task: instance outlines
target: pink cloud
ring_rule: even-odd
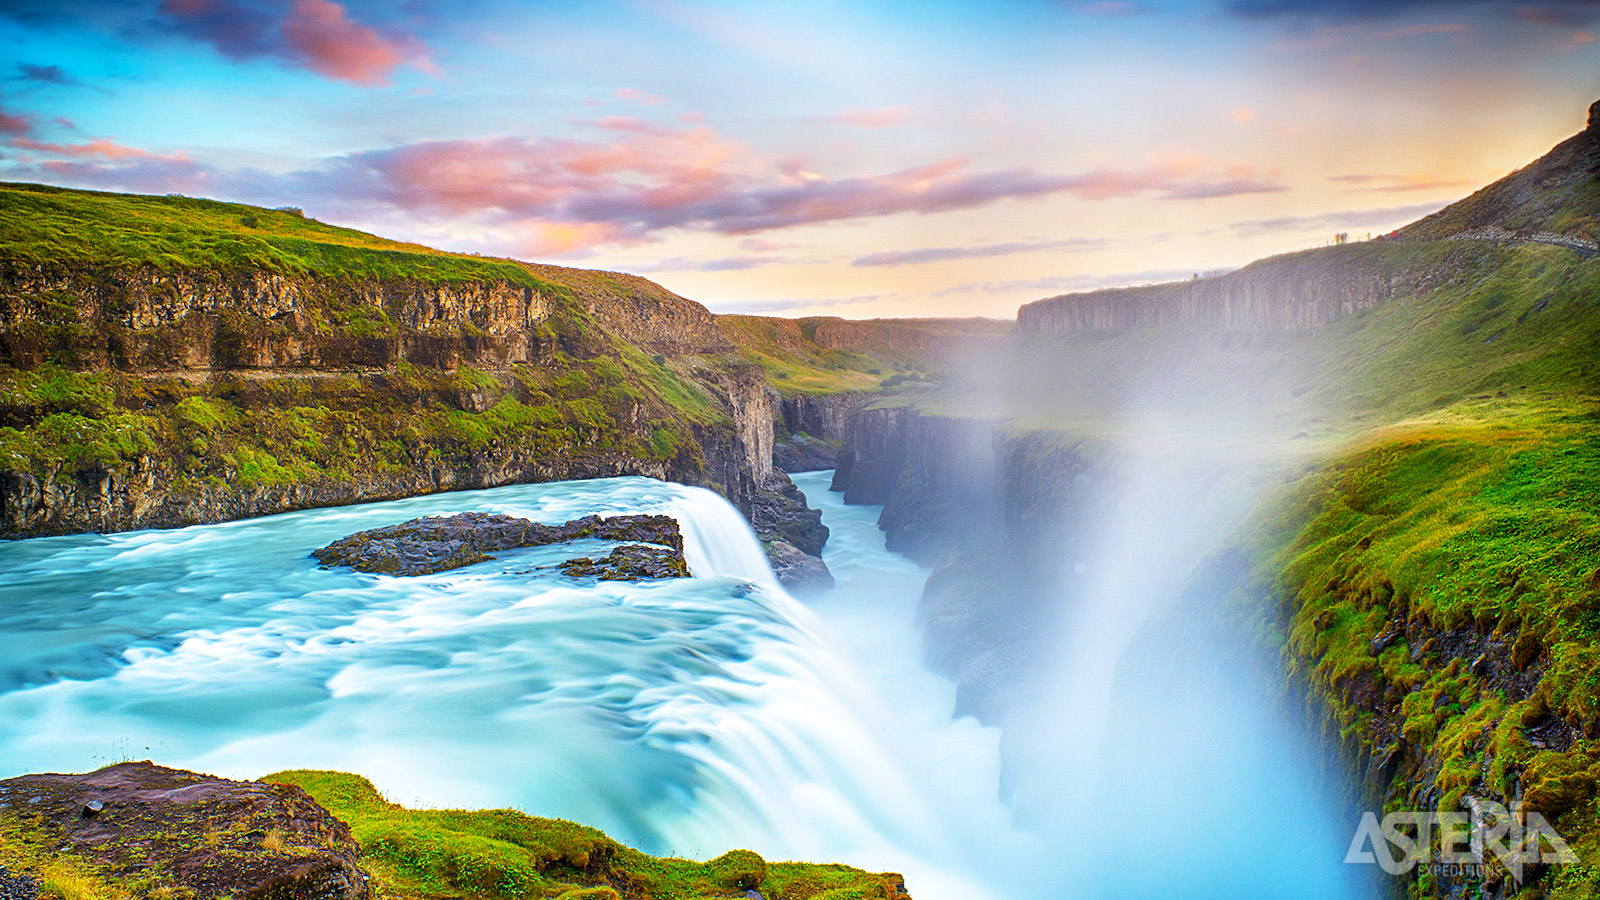
[[[642,91],[629,87],[620,87],[613,93],[617,99],[649,106],[659,105],[666,101],[664,97]]]
[[[1096,201],[1141,195],[1170,200],[1196,200],[1284,189],[1250,167],[1217,167],[1195,157],[1137,168],[1104,168],[1080,174],[1053,174],[1026,168],[979,171],[966,158],[947,158],[887,173],[835,176],[811,170],[803,160],[767,158],[704,127],[670,127],[628,117],[593,120],[591,139],[510,137],[419,142],[335,158],[318,168],[281,175],[247,171],[222,173],[179,156],[165,157],[102,140],[70,145],[31,142],[24,148],[64,158],[34,164],[34,169],[89,185],[210,191],[216,196],[309,206],[311,200],[339,216],[391,219],[397,215],[453,220],[455,229],[489,235],[508,250],[542,256],[579,254],[592,246],[652,241],[659,232],[681,229],[734,235],[900,214],[927,215],[1058,194]],[[757,243],[758,253],[780,245]]]
[[[1402,173],[1398,174],[1350,174],[1330,177],[1330,181],[1356,185],[1352,190],[1368,192],[1380,192],[1391,193],[1461,187],[1472,183],[1467,181],[1446,179],[1424,173]]]
[[[290,16],[283,24],[283,32],[289,43],[305,60],[308,68],[326,76],[364,85],[380,85],[387,82],[391,72],[404,61],[431,72],[432,64],[414,42],[405,39],[385,37],[372,27],[351,21],[342,5],[326,0],[296,0]]]
[[[830,116],[826,120],[833,123],[872,128],[884,128],[904,123],[911,117],[913,110],[905,105],[871,109],[852,109],[842,110]]]
[[[164,156],[136,148],[123,145],[104,139],[95,139],[84,143],[67,145],[43,142],[23,137],[10,140],[10,145],[18,148],[57,156],[80,157],[99,157],[109,159],[152,159],[186,163],[190,158],[183,154]]]
[[[496,228],[515,222],[529,235],[527,248],[568,254],[596,244],[638,242],[662,230],[678,228],[737,234],[898,214],[929,214],[1058,194],[1096,200],[1146,195],[1175,200],[1197,200],[1285,189],[1273,177],[1259,175],[1251,166],[1214,169],[1198,158],[1164,162],[1136,169],[1106,168],[1076,175],[1047,174],[1026,168],[974,172],[965,158],[948,158],[885,174],[832,177],[808,169],[803,159],[768,160],[704,127],[676,128],[614,115],[587,123],[605,138],[600,140],[502,138],[422,142],[342,157],[326,169],[296,174],[300,189],[362,205],[472,218]]]
[[[264,3],[259,0],[162,0],[161,9],[177,32],[209,44],[232,59],[274,57],[330,78],[365,86],[386,85],[396,68],[405,64],[424,71],[435,71],[424,47],[410,36],[388,33],[352,19],[344,5],[330,0],[295,0],[286,12],[279,3]]]
[[[10,114],[0,109],[0,133],[12,135],[26,135],[33,131],[33,121],[31,117],[24,115]]]
[[[1394,38],[1411,37],[1439,34],[1458,34],[1470,32],[1470,26],[1459,23],[1437,23],[1433,24],[1415,24],[1377,32],[1377,37],[1388,38]]]

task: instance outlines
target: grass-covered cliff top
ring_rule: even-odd
[[[1239,600],[1269,646],[1283,650],[1285,662],[1324,702],[1331,727],[1328,734],[1375,767],[1369,774],[1378,802],[1399,809],[1461,809],[1469,797],[1522,802],[1555,825],[1582,862],[1554,868],[1527,897],[1572,900],[1597,896],[1600,876],[1600,577],[1600,403],[1562,407],[1479,409],[1479,418],[1443,415],[1384,429],[1341,454],[1315,464],[1263,506],[1245,546],[1257,563],[1254,588]],[[1418,896],[1433,896],[1437,886],[1424,874]]]
[[[32,184],[0,183],[0,260],[23,265],[58,264],[121,267],[151,266],[160,269],[241,269],[354,278],[393,278],[423,281],[500,281],[532,287],[547,287],[547,283],[516,262],[446,252],[318,222],[293,209],[272,210],[241,204],[178,196],[150,196],[91,191]]]
[[[349,824],[362,849],[362,862],[377,879],[380,898],[505,898],[548,897],[575,900],[616,900],[620,897],[654,900],[694,900],[742,896],[754,889],[770,900],[907,900],[899,876],[873,874],[838,864],[769,863],[750,850],[734,850],[707,862],[653,857],[616,842],[598,830],[567,821],[535,817],[513,810],[410,810],[387,801],[366,778],[337,772],[289,771],[267,776],[261,780],[300,786],[337,818]]]
[[[784,395],[872,392],[941,377],[957,358],[993,343],[1011,330],[1013,322],[987,319],[909,319],[856,321],[831,317],[787,318],[729,314],[716,316],[719,329],[742,357],[763,367],[771,383]]]

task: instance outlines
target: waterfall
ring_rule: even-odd
[[[920,900],[987,897],[965,824],[1001,822],[992,790],[976,795],[991,808],[977,815],[956,813],[920,761],[933,746],[967,759],[993,758],[995,737],[938,715],[908,726],[843,654],[827,626],[777,585],[755,536],[734,507],[708,491],[638,477],[452,493],[162,532],[64,537],[0,545],[0,630],[7,652],[0,688],[0,777],[31,771],[83,770],[134,757],[246,779],[289,767],[335,768],[365,774],[397,801],[419,805],[516,808],[593,824],[646,851],[705,858],[742,846],[773,858],[844,862],[907,873]],[[507,551],[494,561],[414,579],[317,569],[309,551],[355,530],[468,509],[501,512],[553,523],[587,514],[668,513],[679,519],[693,578],[637,583],[576,581],[553,568],[562,559],[606,550],[598,541]],[[901,573],[914,592],[923,573]]]

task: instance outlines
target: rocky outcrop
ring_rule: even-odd
[[[652,352],[671,354],[714,352],[728,349],[729,345],[716,323],[716,316],[700,304],[676,294],[649,280],[635,275],[535,264],[524,264],[527,269],[538,277],[571,287],[586,311],[621,337]]]
[[[761,490],[754,495],[749,518],[781,584],[790,589],[809,590],[831,587],[835,581],[820,557],[829,535],[829,529],[822,524],[820,511],[809,507],[805,496],[782,471],[775,471],[769,475]]]
[[[626,580],[680,578],[689,577],[690,573],[682,552],[671,548],[638,544],[626,544],[611,551],[607,556],[599,558],[579,557],[561,564],[561,572],[570,577],[592,577],[598,580]]]
[[[784,473],[776,472],[769,476],[761,491],[754,499],[750,519],[759,537],[764,539],[780,538],[812,556],[820,556],[829,535],[829,529],[822,524],[820,511],[808,507],[806,497]]]
[[[913,408],[863,410],[851,421],[851,441],[843,452],[832,489],[844,491],[846,502],[884,505],[879,518],[889,547],[933,567],[918,608],[927,665],[957,682],[957,711],[995,724],[1040,652],[1037,642],[1049,632],[1051,585],[1080,535],[1078,520],[1092,515],[1098,496],[1089,467],[1075,444],[1041,432],[1009,435],[988,421],[923,415]]]
[[[787,589],[799,595],[825,590],[834,586],[836,581],[820,557],[805,552],[781,539],[763,540],[763,548],[780,583]]]
[[[27,775],[0,782],[0,818],[9,830],[24,830],[31,844],[49,856],[76,857],[116,877],[139,876],[152,879],[161,896],[189,896],[201,900],[230,897],[240,900],[366,900],[372,893],[350,830],[297,787],[227,780],[142,762],[117,764],[85,775]]]
[[[588,516],[559,525],[546,525],[506,515],[469,512],[446,517],[424,517],[392,526],[363,531],[339,540],[310,554],[325,567],[344,566],[365,572],[407,576],[427,574],[461,567],[490,559],[489,553],[522,547],[541,546],[587,538],[657,544],[669,551],[687,574],[682,554],[683,542],[678,523],[673,517],[660,515]]]
[[[1432,215],[1400,230],[1396,237],[1403,240],[1435,240],[1492,228],[1509,232],[1523,240],[1544,232],[1546,244],[1553,237],[1583,249],[1600,239],[1596,218],[1600,213],[1600,198],[1592,188],[1600,174],[1600,130],[1595,121],[1600,102],[1589,107],[1586,129],[1557,145],[1541,158]]]

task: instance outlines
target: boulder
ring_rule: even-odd
[[[671,548],[634,544],[626,544],[616,548],[608,555],[598,559],[583,557],[572,559],[560,565],[564,574],[574,577],[593,577],[599,580],[633,580],[689,577],[690,573],[682,553]]]
[[[764,542],[764,548],[780,583],[786,588],[796,593],[825,590],[834,586],[835,581],[827,567],[819,557],[808,554],[782,539],[774,539]]]
[[[547,545],[584,538],[657,544],[670,548],[682,560],[682,536],[676,519],[662,515],[588,516],[559,525],[546,525],[506,515],[471,512],[445,517],[426,517],[387,527],[358,532],[311,553],[324,567],[347,566],[363,572],[410,576],[439,572],[487,560],[491,552],[522,547]]]
[[[228,780],[143,762],[126,762],[85,774],[34,774],[0,781],[0,820],[9,830],[20,829],[48,856],[76,856],[116,877],[156,875],[167,894],[203,900],[230,897],[240,900],[367,900],[372,893],[367,876],[358,865],[359,847],[348,829],[298,787]],[[0,896],[29,897],[30,880],[0,873]]]

